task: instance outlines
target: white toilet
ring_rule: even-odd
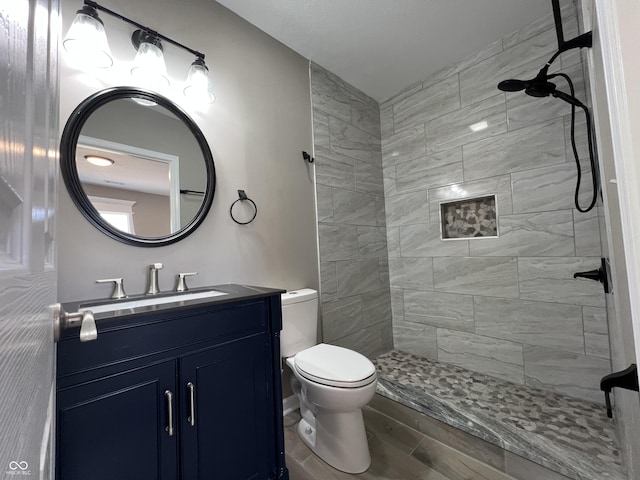
[[[312,451],[327,463],[337,469],[349,473],[361,473],[367,470],[371,461],[361,409],[372,399],[376,389],[377,379],[375,367],[369,359],[354,351],[341,347],[325,344],[316,344],[318,297],[316,290],[302,289],[285,293],[281,295],[283,328],[281,334],[281,353],[294,374],[292,378],[292,387],[300,402],[301,420],[298,426],[299,435]]]

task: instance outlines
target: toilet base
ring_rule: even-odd
[[[362,473],[368,469],[371,463],[371,459],[361,409],[354,412],[319,412],[315,420],[315,427],[308,422],[304,418],[300,420],[297,430],[300,437],[303,441],[315,454],[332,467],[347,473],[354,474]]]

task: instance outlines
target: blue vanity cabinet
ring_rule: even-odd
[[[57,427],[59,434],[56,448],[58,453],[57,478],[63,480],[151,479],[168,480],[177,478],[178,464],[178,449],[177,434],[169,435],[165,429],[168,421],[168,400],[164,393],[176,391],[176,366],[174,360],[90,381],[59,392],[57,396]]]
[[[184,357],[180,359],[180,382],[187,401],[182,403],[182,466],[183,478],[203,480],[214,479],[233,479],[244,480],[269,478],[268,459],[273,456],[273,435],[269,428],[269,405],[263,400],[269,396],[267,389],[268,366],[264,363],[266,343],[263,336],[256,335]],[[216,440],[224,437],[223,443]]]
[[[145,308],[110,318],[97,318],[98,338],[90,342],[79,342],[77,329],[66,331],[58,344],[57,366],[56,480],[138,480],[143,479],[176,480],[289,480],[284,458],[279,341],[281,325],[280,291],[264,289],[268,293],[230,296],[223,301],[185,303],[173,308]]]

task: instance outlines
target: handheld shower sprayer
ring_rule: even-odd
[[[571,144],[577,168],[577,182],[575,192],[575,205],[578,211],[585,213],[594,208],[597,200],[598,190],[597,169],[593,144],[591,118],[588,107],[575,97],[575,92],[573,84],[569,76],[563,73],[548,74],[549,67],[561,53],[574,48],[590,48],[592,44],[592,32],[588,32],[568,41],[563,40],[559,5],[557,0],[552,0],[558,40],[559,48],[533,79],[528,80],[510,79],[501,81],[498,85],[498,89],[507,92],[516,92],[521,91],[530,96],[539,98],[553,96],[571,105]],[[575,140],[575,112],[576,106],[584,111],[586,119],[589,157],[591,169],[593,196],[589,206],[584,208],[579,205],[579,195],[582,171]],[[570,90],[570,94],[556,89],[556,84],[549,80],[560,76],[566,81]]]

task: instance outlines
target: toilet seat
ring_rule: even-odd
[[[342,347],[325,344],[319,344],[295,354],[293,361],[296,371],[303,377],[318,384],[343,388],[355,388],[367,385],[376,380],[376,372],[375,367],[369,359],[357,352]]]

